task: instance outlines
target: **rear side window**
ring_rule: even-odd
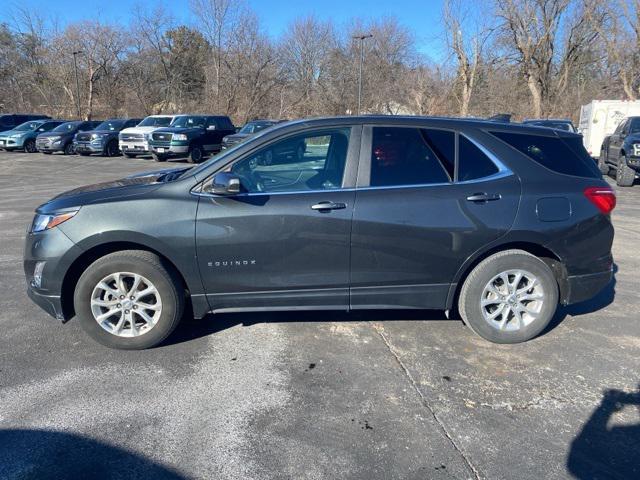
[[[370,186],[397,186],[442,183],[451,181],[434,152],[427,143],[420,130],[415,128],[379,127],[373,127]]]
[[[455,134],[453,131],[430,129],[423,129],[422,133],[427,144],[436,155],[447,172],[450,178],[454,178],[455,174]]]
[[[575,176],[591,178],[599,178],[601,175],[594,162],[581,144],[579,137],[563,139],[559,137],[503,132],[492,132],[490,133],[522,153],[537,163],[555,172]]]
[[[498,168],[487,156],[482,150],[465,137],[461,135],[459,138],[459,160],[458,181],[468,181],[490,176],[498,172]]]

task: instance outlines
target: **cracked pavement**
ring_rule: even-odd
[[[618,190],[618,208],[614,211],[616,283],[591,302],[562,309],[547,333],[522,345],[493,345],[477,337],[458,321],[448,321],[442,312],[405,311],[329,312],[298,312],[216,315],[201,321],[185,321],[165,346],[140,353],[109,350],[89,340],[74,321],[60,325],[27,300],[21,263],[24,233],[36,206],[62,190],[159,167],[146,159],[50,156],[0,153],[0,215],[3,225],[0,241],[0,314],[0,478],[127,478],[312,479],[640,478],[640,329],[637,287],[640,258],[635,244],[640,233],[640,186]]]

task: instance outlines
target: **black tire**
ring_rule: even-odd
[[[629,187],[633,185],[635,178],[636,174],[634,170],[627,165],[626,156],[621,154],[619,158],[618,165],[616,171],[616,184],[621,187]]]
[[[201,147],[197,145],[193,146],[192,146],[189,152],[187,159],[189,163],[200,163],[203,159],[203,151]]]
[[[64,149],[63,151],[64,155],[74,155],[75,153],[75,148],[72,142],[68,142],[64,147]]]
[[[128,153],[124,153],[124,156],[127,158],[136,158],[137,155],[135,154]]]
[[[36,147],[35,140],[29,139],[24,144],[24,149],[26,153],[36,153],[37,151]]]
[[[610,168],[607,162],[607,159],[606,154],[604,149],[602,149],[600,153],[600,155],[598,159],[598,167],[603,176],[604,175],[609,175],[610,171]]]
[[[459,313],[467,326],[478,335],[494,343],[509,344],[525,342],[539,335],[547,326],[553,317],[557,308],[559,295],[557,282],[553,273],[549,266],[539,258],[524,251],[515,249],[499,252],[480,262],[466,278],[460,293],[458,304]],[[481,303],[483,292],[489,282],[502,272],[516,269],[525,270],[533,275],[538,279],[545,296],[537,318],[527,325],[515,331],[501,330],[490,325],[489,320],[485,320],[482,311]]]
[[[110,140],[105,147],[104,155],[108,157],[111,157],[120,156],[119,147],[117,140]]]
[[[154,347],[166,339],[176,328],[182,316],[185,303],[185,294],[177,274],[156,255],[147,251],[135,250],[128,250],[109,254],[97,260],[86,269],[78,281],[74,295],[74,304],[77,317],[83,330],[96,341],[110,348],[136,350]],[[91,308],[91,296],[94,289],[99,282],[109,275],[117,272],[129,272],[141,275],[150,281],[156,287],[161,299],[162,309],[156,324],[147,332],[141,335],[132,337],[122,337],[108,332],[100,326],[94,318]]]
[[[164,155],[159,155],[155,153],[152,153],[152,157],[154,161],[159,162],[165,162],[167,159],[168,158]]]

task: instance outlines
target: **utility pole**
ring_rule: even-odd
[[[360,59],[359,68],[358,91],[358,99],[357,114],[359,115],[361,112],[361,107],[362,85],[362,76],[364,57],[364,40],[368,38],[372,38],[374,36],[371,34],[362,34],[360,35],[355,35],[351,38],[355,39],[360,40]]]
[[[73,51],[72,53],[74,61],[75,79],[76,84],[77,108],[77,112],[78,118],[80,121],[81,117],[80,94],[78,75],[77,62],[77,55],[79,55],[83,53],[84,52],[77,50],[79,51]]]

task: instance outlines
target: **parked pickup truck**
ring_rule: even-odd
[[[610,135],[605,137],[603,142],[598,160],[598,166],[603,174],[608,175],[613,167],[615,170],[615,176],[617,185],[623,187],[632,186],[636,177],[640,172],[640,116],[633,116],[626,118],[620,122],[614,132]]]
[[[235,128],[228,116],[196,115],[179,115],[173,121],[169,127],[156,130],[149,137],[149,147],[153,157],[157,161],[165,161],[170,158],[185,158],[192,163],[199,163],[208,155],[217,153],[221,150],[222,138],[235,132]]]
[[[94,130],[78,133],[74,140],[75,151],[82,156],[87,156],[96,153],[110,157],[116,156],[120,154],[119,149],[118,136],[120,131],[126,128],[134,127],[139,124],[142,119],[136,118],[132,119],[112,119],[106,120],[99,125]]]
[[[168,127],[174,119],[176,115],[151,115],[142,120],[137,126],[130,128],[123,129],[119,135],[119,146],[120,150],[126,157],[131,158],[141,155],[149,155],[149,147],[148,140],[151,133],[159,128]]]

